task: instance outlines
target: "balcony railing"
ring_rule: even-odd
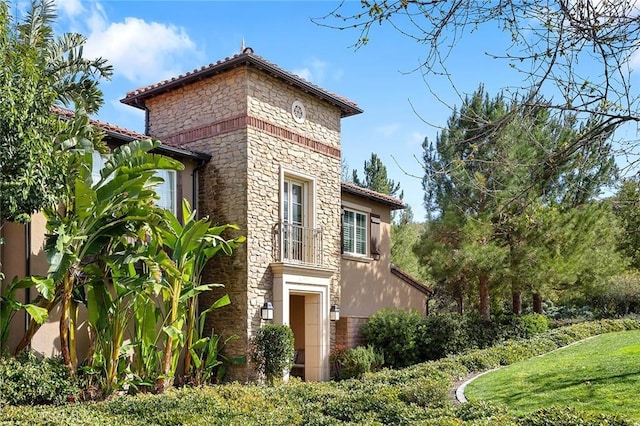
[[[306,264],[319,266],[323,266],[323,234],[322,229],[317,229],[304,227],[287,223],[277,223],[274,228],[273,237],[274,257],[277,262]]]

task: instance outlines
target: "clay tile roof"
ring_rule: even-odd
[[[243,52],[166,80],[128,92],[121,102],[144,110],[146,100],[158,95],[221,73],[240,66],[252,66],[281,80],[334,105],[341,109],[343,117],[359,114],[363,112],[356,103],[311,83],[300,77],[270,62],[261,56],[254,54],[252,48],[245,48]]]
[[[391,270],[392,274],[403,280],[405,282],[423,293],[428,296],[434,295],[434,291],[429,287],[421,282],[398,267],[394,264],[391,264]]]
[[[388,195],[376,192],[369,189],[360,187],[351,183],[346,182],[342,182],[342,191],[361,197],[382,203],[390,206],[392,210],[401,209],[405,208],[404,202],[398,198]]]
[[[140,140],[149,139],[150,136],[106,122],[90,118],[90,123],[110,136],[116,139],[131,141],[132,140]],[[207,161],[210,159],[210,155],[185,149],[184,148],[162,142],[158,149],[161,151],[165,151],[186,157],[201,159]],[[74,112],[70,110],[56,106],[52,107],[53,113],[61,117],[69,119],[74,118]]]

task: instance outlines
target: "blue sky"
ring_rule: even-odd
[[[518,82],[520,77],[510,72],[508,65],[485,56],[486,49],[500,50],[501,35],[498,28],[472,34],[459,44],[447,63],[456,87],[455,91],[447,79],[414,71],[427,52],[424,47],[385,26],[374,28],[369,45],[357,50],[352,47],[359,33],[354,30],[341,31],[316,25],[310,19],[326,15],[338,5],[337,1],[180,1],[56,0],[59,10],[58,31],[76,31],[88,37],[85,56],[104,56],[114,65],[114,78],[102,85],[106,103],[96,118],[142,132],[145,121],[140,111],[120,103],[126,92],[199,67],[238,53],[243,39],[258,55],[320,86],[358,103],[365,113],[342,120],[342,152],[349,166],[360,170],[373,151],[384,161],[391,178],[401,183],[406,202],[413,208],[415,220],[425,219],[422,196],[420,159],[424,137],[434,140],[440,126],[444,126],[453,106],[460,103],[460,98],[484,83],[490,93],[495,93],[510,82]],[[346,1],[346,10],[359,11],[360,1]]]

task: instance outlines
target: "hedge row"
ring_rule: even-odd
[[[484,349],[505,341],[518,338],[527,339],[547,331],[549,322],[545,315],[535,314],[516,315],[511,313],[494,314],[491,321],[486,321],[476,314],[468,313],[463,315],[455,314],[444,314],[424,316],[415,311],[409,311],[398,309],[383,309],[376,313],[361,329],[366,342],[384,354],[385,365],[396,368],[409,366],[421,362],[440,359],[446,356],[472,349]]]
[[[121,397],[95,404],[80,404],[57,407],[4,407],[0,418],[4,424],[54,424],[155,425],[199,424],[288,425],[292,424],[329,425],[349,423],[370,424],[488,425],[492,424],[540,426],[549,425],[606,425],[620,426],[632,424],[619,417],[586,413],[564,407],[548,408],[520,417],[512,416],[504,406],[483,402],[453,406],[449,394],[453,382],[475,370],[482,370],[529,358],[582,339],[602,333],[640,328],[637,321],[621,320],[607,320],[594,323],[587,323],[554,330],[526,341],[510,342],[484,350],[477,350],[436,361],[423,363],[399,370],[385,370],[365,375],[363,379],[324,383],[304,383],[297,380],[275,387],[235,384],[195,389],[189,388],[173,391],[163,395],[141,395],[133,397]]]

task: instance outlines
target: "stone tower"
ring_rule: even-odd
[[[207,215],[217,224],[236,223],[247,240],[231,257],[217,256],[207,268],[205,281],[226,284],[224,289],[231,297],[231,305],[214,311],[207,321],[209,326],[222,336],[239,336],[225,350],[231,356],[245,356],[252,337],[263,323],[259,311],[265,302],[273,303],[274,323],[290,324],[296,337],[296,349],[303,354],[304,375],[307,380],[326,380],[329,376],[329,351],[335,332],[329,320],[330,306],[340,302],[341,163],[340,158],[340,119],[363,112],[354,103],[317,87],[269,62],[246,48],[239,54],[174,78],[128,93],[123,103],[146,110],[146,133],[167,143],[211,155],[212,159],[200,169],[198,210],[201,216]],[[248,361],[229,370],[229,379],[244,381],[252,379],[254,370]],[[210,304],[220,294],[209,294],[201,299],[201,306]]]

